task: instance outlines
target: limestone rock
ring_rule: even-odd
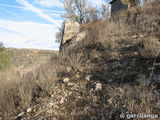
[[[68,67],[66,68],[67,72],[69,72],[73,69],[70,67]]]
[[[112,99],[109,99],[108,102],[110,104],[112,104]]]
[[[63,37],[62,44],[64,44],[68,41],[67,40],[73,39],[72,38],[77,35],[80,31],[80,24],[78,22],[68,21],[66,23],[65,21],[65,26],[64,33]]]
[[[52,102],[51,101],[48,105],[48,107],[50,107],[54,106],[54,103]]]
[[[74,47],[76,45],[81,41],[85,39],[89,33],[89,30],[81,31],[80,30],[80,24],[77,22],[70,21],[66,21],[65,24],[64,30],[62,43],[61,46],[61,50],[64,50],[67,46]]]
[[[88,81],[90,81],[91,77],[91,75],[88,75],[84,78]]]
[[[65,99],[66,98],[61,98],[60,103],[60,104],[64,103]]]
[[[97,91],[102,90],[102,84],[101,83],[97,83],[95,89]]]
[[[52,98],[55,96],[52,94],[51,97]]]
[[[67,83],[68,81],[69,83],[69,78],[64,78],[63,82]]]
[[[78,74],[75,75],[76,78],[80,78],[80,75]]]
[[[28,108],[27,110],[27,114],[28,113],[32,111],[32,108]]]
[[[88,31],[83,31],[81,32],[77,35],[76,42],[80,41],[86,38],[86,37],[88,33]]]
[[[15,120],[23,120],[27,117],[26,116],[25,112],[23,112],[19,114]]]
[[[18,118],[19,117],[25,114],[25,112],[21,112],[23,113],[18,114]]]
[[[73,83],[69,82],[66,84],[69,86],[73,86]]]

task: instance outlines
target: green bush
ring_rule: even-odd
[[[9,67],[11,63],[11,58],[12,60],[13,53],[7,51],[3,45],[4,44],[0,43],[0,70],[3,70]]]
[[[3,43],[0,42],[0,51],[1,53],[4,49]]]

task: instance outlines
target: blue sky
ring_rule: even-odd
[[[58,30],[58,28],[61,24],[63,22],[63,18],[60,16],[65,12],[63,6],[63,0],[0,0],[0,42],[3,42],[6,47],[23,48],[43,49],[58,50],[59,46],[59,44],[55,42],[55,34]],[[98,6],[105,2],[105,0],[89,0],[89,1],[92,5],[96,5]]]

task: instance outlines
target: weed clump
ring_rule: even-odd
[[[7,51],[3,45],[4,44],[0,43],[0,70],[3,70],[9,67],[10,66],[13,55],[13,53]]]

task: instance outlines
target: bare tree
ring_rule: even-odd
[[[61,43],[61,42],[63,39],[64,32],[65,26],[65,24],[64,21],[56,34],[56,41],[57,43]]]
[[[88,12],[87,4],[87,0],[65,0],[64,3],[64,7],[66,11],[66,12],[63,16],[63,17],[77,22],[81,24],[84,23],[84,22],[86,19]]]
[[[86,21],[84,21],[88,23],[89,22],[95,21],[99,19],[100,19],[100,14],[98,9],[96,8],[98,7],[88,6],[88,14],[86,16]]]
[[[107,6],[107,2],[106,4],[102,4],[100,11],[100,12],[102,19],[110,18],[111,14],[110,9],[108,4]]]

